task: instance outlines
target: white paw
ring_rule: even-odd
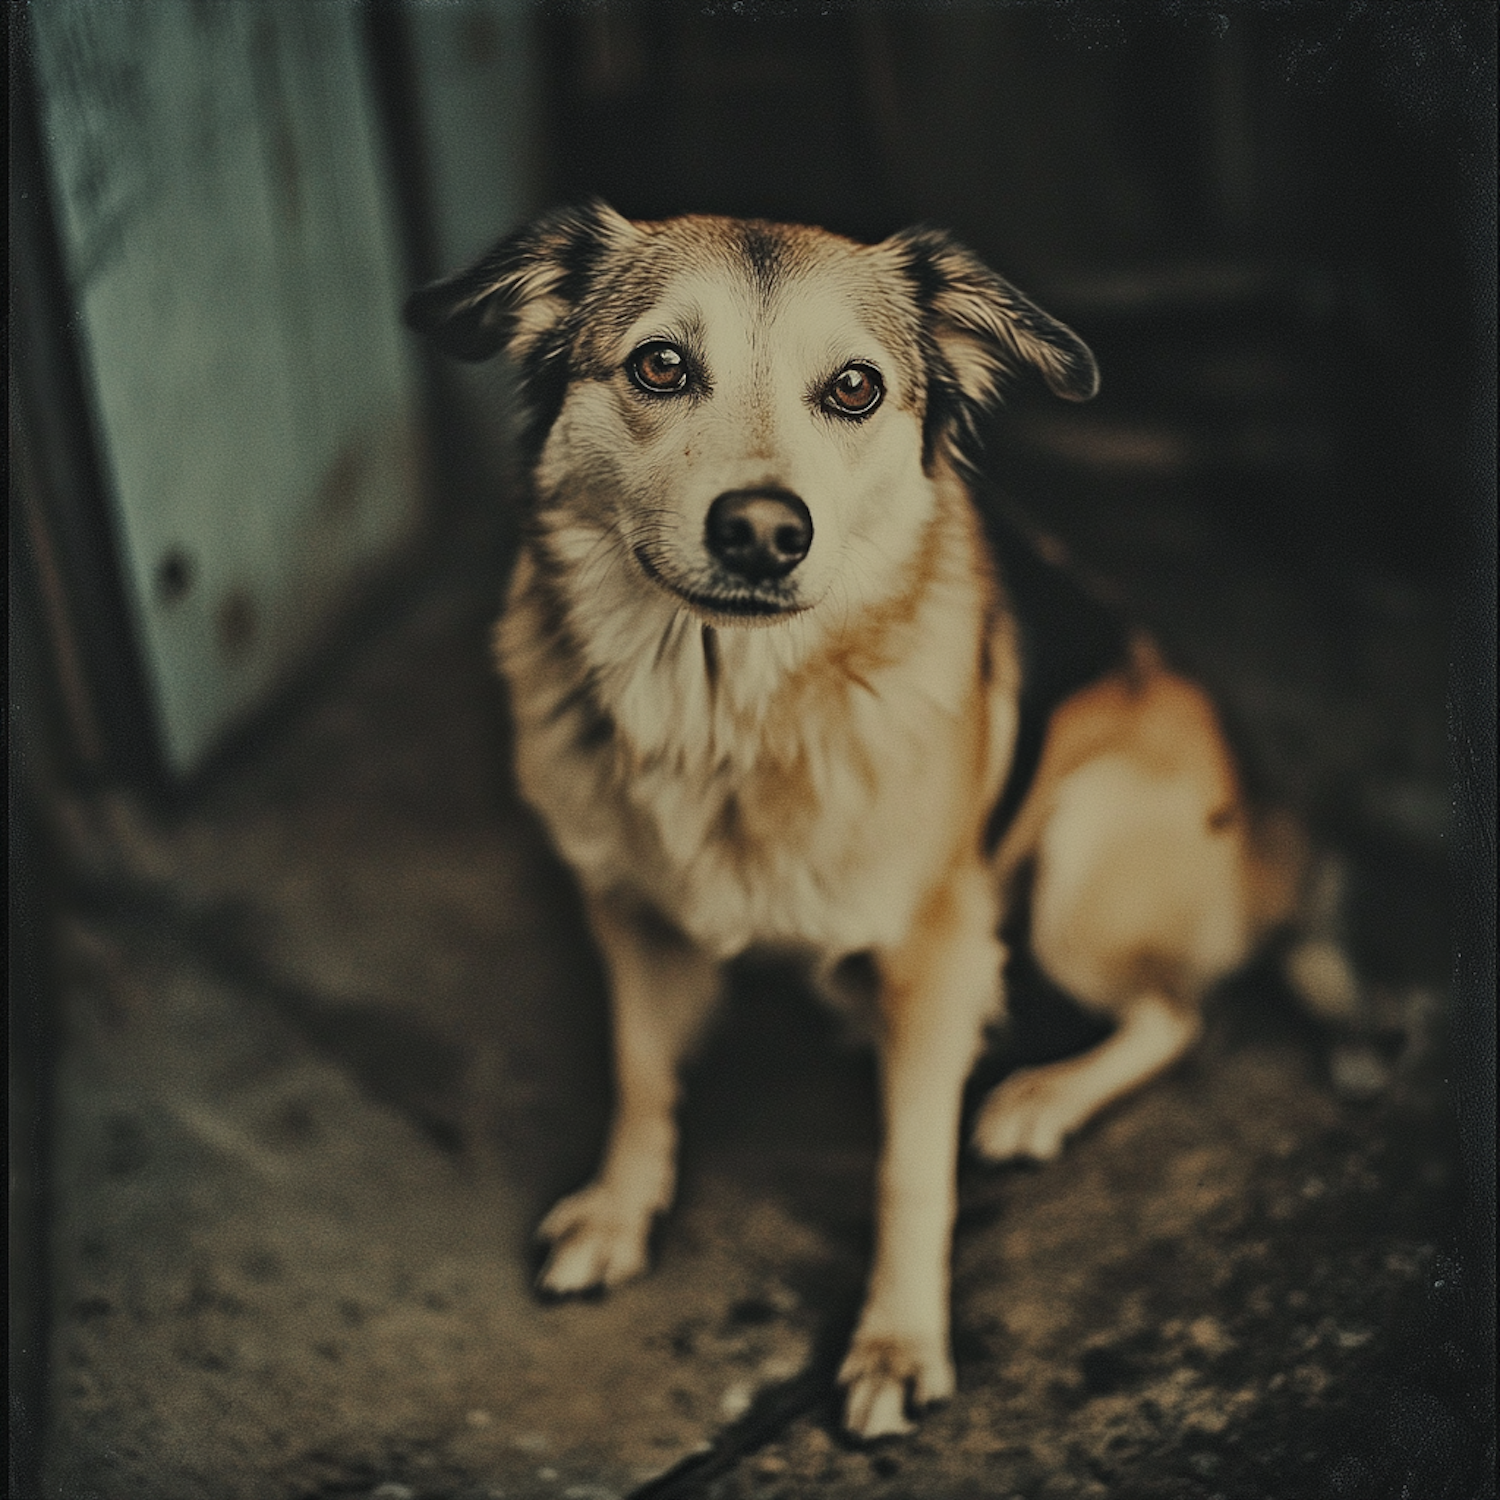
[[[561,1296],[615,1286],[642,1274],[647,1269],[647,1243],[653,1213],[626,1202],[608,1186],[595,1182],[559,1201],[538,1226],[537,1239],[551,1244],[550,1254],[538,1277],[537,1288],[544,1293]]]
[[[909,1433],[914,1427],[907,1413],[950,1398],[955,1388],[954,1369],[946,1347],[946,1339],[940,1335],[881,1335],[861,1333],[856,1336],[839,1374],[839,1383],[846,1387],[845,1428],[852,1436],[866,1441]]]
[[[1059,1154],[1067,1136],[1078,1127],[1076,1102],[1066,1078],[1053,1067],[1020,1068],[992,1090],[982,1107],[971,1137],[977,1153],[994,1163],[1019,1158],[1029,1158],[1040,1161],[1051,1160]]]

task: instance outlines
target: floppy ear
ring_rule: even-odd
[[[607,248],[634,231],[629,222],[597,199],[581,206],[554,211],[511,233],[472,265],[414,292],[405,306],[405,320],[411,327],[428,336],[447,354],[465,361],[484,361],[504,348],[517,360],[528,380],[535,372],[528,368],[542,354],[582,292],[590,272]]]
[[[1034,367],[1057,396],[1077,402],[1092,398],[1099,386],[1098,368],[1090,350],[1073,331],[1047,314],[943,231],[920,227],[896,234],[887,243],[915,285],[930,353],[937,356],[929,400],[929,444],[939,426],[950,423],[961,446],[973,438],[977,416],[998,404],[1007,381],[1024,366]]]

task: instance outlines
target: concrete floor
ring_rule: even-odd
[[[1448,1089],[1444,910],[1446,598],[1371,576],[1329,589],[1248,561],[1187,511],[1063,517],[1251,723],[1272,778],[1353,830],[1377,1012],[1372,1047],[1344,1051],[1296,1014],[1268,975],[1245,976],[1216,1000],[1206,1045],[1162,1084],[1111,1113],[1045,1170],[964,1171],[954,1285],[960,1394],[909,1442],[858,1450],[839,1438],[830,1377],[861,1290],[877,1129],[869,1065],[781,973],[743,973],[729,1014],[690,1078],[682,1201],[661,1229],[654,1274],[604,1300],[543,1307],[530,1294],[530,1228],[553,1198],[589,1173],[607,1099],[604,996],[568,881],[507,784],[503,709],[484,654],[497,585],[460,566],[366,642],[337,678],[175,818],[154,820],[121,796],[68,804],[59,816],[71,890],[56,923],[62,1034],[55,1091],[48,1494],[73,1500],[236,1500],[851,1496],[1269,1500],[1479,1496],[1491,1415],[1472,1357],[1477,1301],[1459,1237],[1464,1175]],[[1039,985],[1017,975],[1019,1008],[1046,1015]],[[1029,1028],[1034,1049],[1066,1043],[1056,1025]]]

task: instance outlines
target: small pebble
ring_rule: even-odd
[[[368,1500],[416,1500],[416,1492],[411,1487],[398,1482],[388,1481],[380,1484],[369,1493]]]
[[[738,1382],[724,1391],[719,1404],[720,1413],[726,1420],[734,1420],[743,1415],[750,1407],[752,1400],[752,1389],[744,1382]]]
[[[1235,1347],[1235,1341],[1216,1318],[1203,1316],[1194,1320],[1186,1331],[1192,1343],[1210,1355],[1217,1356]]]
[[[1391,1070],[1374,1049],[1364,1044],[1344,1044],[1334,1048],[1330,1061],[1331,1080],[1335,1090],[1341,1097],[1353,1101],[1370,1100],[1385,1092],[1391,1082]]]

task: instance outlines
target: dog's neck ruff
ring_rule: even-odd
[[[520,778],[528,798],[543,811],[565,856],[592,889],[631,888],[721,957],[758,942],[844,951],[898,940],[929,883],[965,840],[978,850],[981,785],[998,786],[1013,735],[1014,655],[1008,652],[987,690],[984,670],[993,585],[977,523],[961,489],[942,494],[899,589],[884,599],[825,603],[774,623],[716,629],[642,577],[617,536],[545,513],[521,558],[498,643],[515,710]]]
[[[686,777],[742,775],[767,762],[786,764],[819,759],[815,738],[859,703],[891,698],[888,709],[899,713],[915,697],[927,713],[959,714],[973,681],[955,662],[932,661],[923,673],[911,670],[914,659],[954,645],[952,612],[972,614],[975,588],[969,524],[941,506],[933,516],[920,554],[890,597],[853,605],[837,598],[778,616],[716,621],[649,581],[610,530],[557,513],[541,515],[533,544],[543,587],[554,593],[581,687],[614,726],[635,768],[667,764]]]

